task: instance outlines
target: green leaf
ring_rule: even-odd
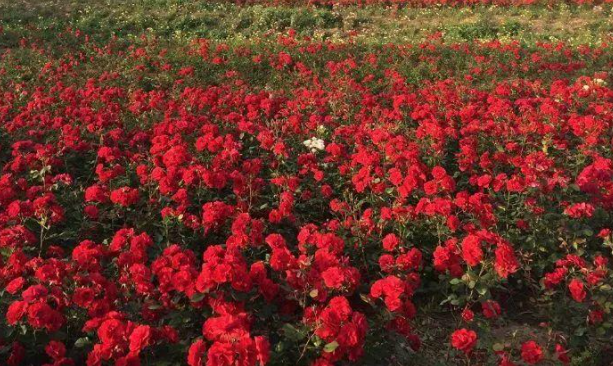
[[[84,337],[77,339],[74,344],[76,348],[82,348],[91,343],[89,339],[87,337]]]
[[[205,294],[203,293],[198,293],[196,294],[190,298],[190,301],[193,302],[198,302],[205,298]]]
[[[371,305],[373,305],[373,301],[372,300],[368,295],[361,293],[360,296],[361,300]]]
[[[334,352],[339,345],[337,341],[332,341],[334,342],[329,343],[324,346],[324,351],[328,353]]]
[[[479,286],[478,288],[477,286],[477,291],[479,294],[479,295],[483,296],[488,292],[488,288],[486,287]]]
[[[295,341],[299,341],[306,337],[305,336],[301,331],[297,329],[292,325],[288,323],[287,323],[283,325],[282,330],[284,336],[290,340]]]

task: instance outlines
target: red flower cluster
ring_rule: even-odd
[[[345,355],[350,361],[357,361],[363,353],[363,347],[368,325],[364,314],[352,310],[347,299],[339,296],[331,299],[327,305],[321,311],[309,309],[305,314],[305,321],[309,324],[315,324],[315,334],[327,343],[329,347],[325,348],[320,360],[316,361],[316,364],[333,364],[334,361],[342,359]]]

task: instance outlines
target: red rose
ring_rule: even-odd
[[[570,359],[568,355],[568,350],[564,348],[565,347],[560,344],[556,344],[555,349],[556,356],[558,360],[564,364],[568,364],[570,363]]]
[[[203,357],[206,350],[206,345],[202,339],[199,339],[191,345],[188,352],[187,361],[188,366],[203,366]]]
[[[203,334],[209,341],[229,341],[249,336],[249,323],[247,315],[244,313],[240,313],[235,315],[226,315],[208,318],[203,325]]]
[[[547,273],[545,274],[544,283],[545,287],[549,289],[553,288],[561,282],[567,274],[568,270],[567,268],[556,268],[553,272]]]
[[[493,318],[497,318],[501,313],[501,309],[499,304],[495,301],[489,300],[482,303],[482,308],[484,316],[489,319]]]
[[[511,361],[509,356],[508,355],[503,353],[501,357],[501,359],[498,365],[499,366],[516,366],[516,364]]]
[[[462,256],[468,265],[473,266],[477,266],[481,261],[483,256],[483,252],[481,247],[480,238],[475,235],[468,235],[462,242]]]
[[[391,311],[395,311],[400,309],[402,305],[401,297],[404,293],[405,289],[405,284],[402,280],[395,276],[389,276],[385,278],[377,281],[371,286],[370,295],[374,298],[378,298],[383,297],[387,308]]]
[[[595,211],[595,207],[588,203],[577,203],[565,209],[564,213],[569,216],[573,218],[589,217],[593,216]]]
[[[107,201],[108,199],[108,194],[106,188],[103,187],[98,185],[94,185],[87,188],[86,187],[85,194],[85,202],[98,202],[103,203]]]
[[[130,343],[129,346],[129,350],[137,354],[150,344],[152,335],[151,332],[151,327],[147,325],[140,325],[134,329],[129,338]]]
[[[603,321],[604,313],[602,310],[598,309],[594,310],[591,310],[588,315],[589,322],[592,324],[597,324],[602,322]]]
[[[384,250],[388,251],[392,251],[399,245],[400,241],[398,237],[394,234],[389,234],[384,237],[382,242]]]
[[[437,271],[442,272],[449,270],[450,274],[455,277],[459,277],[463,274],[463,270],[460,264],[460,258],[458,254],[456,254],[455,245],[453,246],[438,246],[435,250],[433,254],[434,262],[434,267]]]
[[[257,354],[257,358],[261,365],[265,365],[267,364],[270,357],[270,345],[268,340],[265,337],[259,336],[254,337]]]
[[[93,220],[94,220],[98,219],[99,215],[99,211],[97,207],[92,205],[89,205],[84,208],[84,212],[87,217]]]
[[[121,187],[111,192],[110,198],[113,203],[126,207],[130,206],[134,204],[138,201],[139,197],[139,190],[128,187]]]
[[[508,244],[500,243],[495,251],[495,268],[499,276],[503,278],[507,278],[509,274],[515,273],[519,268],[519,264],[516,258],[512,247]]]
[[[42,285],[33,285],[29,287],[22,293],[22,298],[29,303],[31,303],[42,299],[46,297],[48,293],[48,291],[46,287]]]
[[[72,297],[72,301],[77,305],[81,307],[85,308],[91,305],[95,298],[95,293],[93,289],[85,287],[80,287],[75,290]]]
[[[474,312],[468,308],[463,310],[462,315],[463,320],[467,322],[472,322],[474,318]]]
[[[412,248],[405,254],[399,255],[396,261],[396,265],[403,270],[407,270],[411,269],[413,270],[417,270],[421,264],[422,260],[422,255],[420,251],[416,248]]]
[[[521,347],[521,356],[523,361],[531,365],[539,363],[543,358],[543,352],[541,347],[534,341],[528,341],[523,343]]]
[[[6,292],[7,292],[13,295],[18,291],[25,285],[26,281],[23,277],[17,277],[7,284],[5,288]]]
[[[577,302],[583,302],[586,296],[586,292],[584,288],[583,282],[577,279],[572,279],[574,280],[571,280],[568,286],[570,292],[573,299]]]
[[[6,315],[7,323],[10,325],[14,325],[26,314],[28,305],[26,301],[15,301],[9,306]]]
[[[58,330],[61,326],[63,322],[63,318],[60,313],[53,309],[46,303],[34,303],[28,307],[28,321],[31,326],[35,328],[45,328],[50,332]]]
[[[455,331],[451,336],[451,345],[458,350],[463,351],[466,355],[470,353],[476,344],[477,340],[477,335],[474,331],[466,329],[461,329]]]
[[[322,273],[322,277],[326,286],[333,289],[339,289],[343,284],[345,280],[344,272],[343,272],[342,268],[338,267],[331,267]]]
[[[107,319],[100,325],[97,331],[98,336],[101,342],[113,346],[125,337],[125,333],[126,331],[125,326],[120,320],[116,319]]]
[[[233,365],[235,361],[235,351],[230,343],[219,342],[215,342],[210,348],[207,354],[207,366],[220,366]]]
[[[61,359],[65,356],[66,352],[66,348],[64,344],[60,342],[56,341],[50,341],[45,348],[45,352],[54,360],[57,361]]]
[[[7,361],[7,365],[10,366],[15,366],[22,365],[25,358],[26,352],[25,348],[20,344],[16,342],[13,342],[11,348],[11,352],[9,357]]]

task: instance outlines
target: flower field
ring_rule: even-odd
[[[23,2],[0,10],[0,221],[0,365],[157,365],[221,366],[292,365],[609,365],[613,358],[613,8],[605,2],[595,5],[530,6],[450,8],[344,8],[229,5],[199,9],[190,19],[176,2],[153,1],[150,8],[130,9],[125,3],[109,11],[104,4],[48,2],[37,8]],[[356,18],[387,14],[400,29],[382,42],[383,21],[360,25]],[[547,28],[524,20],[540,14],[555,18],[557,13],[575,27]],[[214,12],[227,12],[237,35],[223,32],[228,23],[215,23]],[[403,19],[420,13],[426,18],[422,25],[399,25]],[[468,14],[481,20],[467,25],[458,20]],[[121,25],[103,15],[121,11]],[[290,24],[276,22],[278,14],[290,14]],[[507,15],[514,23],[496,23]]]

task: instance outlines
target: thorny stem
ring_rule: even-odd
[[[47,216],[43,216],[39,222],[38,222],[40,226],[39,241],[39,251],[38,256],[41,257],[44,244],[45,236],[45,232],[48,228],[46,225],[47,220]]]
[[[297,361],[295,362],[297,363],[303,358],[306,352],[307,348],[310,343],[312,339],[315,335],[315,332],[313,332],[309,337],[301,352],[301,353]]]

